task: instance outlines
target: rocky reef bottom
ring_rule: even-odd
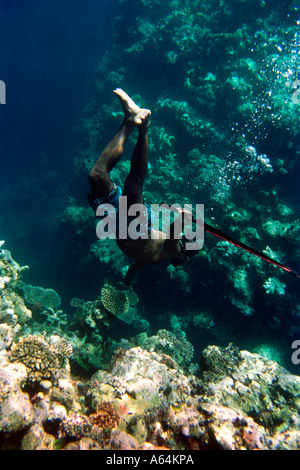
[[[300,449],[300,429],[299,408],[300,378],[291,374],[275,362],[229,345],[226,349],[211,345],[201,353],[200,370],[197,376],[184,374],[169,355],[134,347],[115,355],[108,370],[99,370],[88,380],[72,376],[67,357],[59,370],[59,374],[34,385],[30,380],[28,369],[23,363],[11,361],[11,354],[2,349],[0,376],[0,449],[41,450],[160,450],[283,450]],[[31,337],[29,342],[39,342],[39,337]],[[39,346],[47,344],[44,338]],[[28,349],[28,343],[22,353]]]
[[[109,312],[95,307],[93,302],[79,303],[80,322],[75,324],[77,333],[72,332],[72,325],[59,308],[60,302],[56,293],[50,290],[20,286],[20,279],[23,269],[12,258],[8,250],[0,250],[0,450],[122,450],[182,451],[213,450],[300,450],[300,377],[293,375],[276,362],[259,354],[240,350],[231,343],[226,348],[213,345],[206,347],[192,365],[193,348],[182,333],[178,336],[166,330],[160,330],[152,337],[143,332],[111,350],[106,360],[97,362],[96,357],[104,346],[99,333],[95,334],[96,325],[108,324]],[[78,372],[76,358],[82,346],[86,345],[85,356],[94,355],[93,365],[98,364],[88,376]],[[86,318],[94,343],[79,341],[81,332],[87,337]],[[111,290],[105,304],[110,308],[115,305],[110,296],[115,292]],[[47,313],[50,322],[40,324],[38,320]],[[129,299],[123,293],[121,305],[124,311],[124,298],[129,311]],[[92,348],[96,341],[100,341],[99,348]]]

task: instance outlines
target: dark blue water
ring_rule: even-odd
[[[1,136],[0,143],[1,165],[0,183],[1,187],[0,202],[1,211],[0,226],[1,238],[7,241],[7,247],[22,264],[30,265],[31,269],[28,275],[31,281],[49,283],[58,288],[58,277],[57,270],[62,271],[59,259],[59,237],[55,232],[57,219],[68,202],[73,169],[72,163],[78,143],[74,126],[78,125],[84,108],[93,95],[95,83],[95,71],[102,56],[112,45],[112,22],[117,12],[115,0],[69,0],[55,1],[47,0],[40,2],[33,0],[2,0],[0,4],[0,77],[6,84],[6,104],[0,107],[0,120]]]

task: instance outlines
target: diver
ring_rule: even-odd
[[[114,92],[118,97],[124,110],[124,118],[121,126],[113,138],[106,146],[88,175],[90,190],[88,197],[89,203],[97,215],[97,209],[104,204],[110,204],[118,210],[121,196],[127,196],[128,207],[135,204],[146,204],[149,215],[146,229],[148,233],[147,237],[135,239],[128,238],[122,239],[117,236],[117,243],[122,252],[135,261],[127,271],[124,282],[129,286],[137,271],[144,266],[164,262],[170,262],[175,266],[183,265],[192,260],[199,250],[186,250],[184,244],[184,238],[175,237],[174,222],[170,225],[168,233],[156,230],[152,226],[152,215],[151,208],[144,202],[143,193],[143,187],[148,168],[148,133],[151,111],[138,106],[122,89],[118,88]],[[138,130],[138,138],[131,159],[130,170],[125,182],[123,190],[111,180],[110,173],[122,156],[125,143],[136,126]],[[193,214],[185,208],[180,211],[192,220]]]
[[[88,176],[90,185],[90,192],[88,196],[89,203],[97,217],[99,209],[108,205],[120,212],[122,196],[126,196],[129,209],[136,204],[146,208],[145,224],[140,233],[144,232],[145,236],[138,238],[116,236],[118,246],[126,255],[136,261],[129,268],[126,274],[124,282],[129,286],[138,270],[144,266],[164,262],[169,262],[175,267],[184,265],[191,262],[200,249],[186,249],[187,241],[183,231],[184,225],[181,226],[182,232],[180,236],[175,228],[176,219],[170,224],[168,233],[154,229],[152,222],[154,216],[150,208],[145,202],[143,196],[143,187],[148,168],[148,133],[151,111],[140,107],[121,89],[117,88],[114,92],[120,101],[124,112],[124,118],[121,126],[113,138],[106,146],[90,172]],[[110,173],[122,157],[124,146],[131,133],[137,127],[138,129],[138,137],[131,160],[130,170],[125,182],[123,190],[111,180]],[[300,275],[292,269],[224,233],[220,230],[202,221],[203,230],[244,250],[278,267],[295,276],[299,279]],[[194,223],[199,223],[193,208],[189,209],[185,207],[177,210],[185,215],[184,224],[188,219]],[[119,233],[119,226],[115,232]]]

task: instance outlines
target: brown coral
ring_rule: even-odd
[[[90,433],[91,429],[91,424],[87,416],[78,413],[69,417],[65,417],[62,421],[60,425],[59,432],[59,437],[68,438],[74,440],[78,440],[84,437],[88,437]]]
[[[89,416],[91,423],[96,426],[102,429],[111,429],[117,427],[120,421],[120,415],[117,411],[113,404],[110,402],[103,401],[98,405],[97,412]]]
[[[13,362],[19,362],[23,364],[28,368],[27,379],[27,385],[33,385],[38,383],[42,380],[49,380],[54,383],[56,383],[62,363],[63,357],[69,348],[66,348],[66,344],[63,344],[61,350],[55,345],[49,344],[43,336],[35,335],[27,335],[29,336],[20,338],[19,342],[12,345],[10,353],[10,360]]]
[[[69,358],[72,354],[73,352],[73,348],[70,342],[67,340],[63,338],[60,338],[60,341],[56,344],[56,348],[57,354],[59,354],[63,357]]]

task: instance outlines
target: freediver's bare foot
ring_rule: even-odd
[[[150,120],[149,120],[151,113],[151,111],[147,109],[141,109],[141,111],[137,114],[136,114],[134,118],[134,122],[138,125],[139,129],[140,132],[144,132],[147,131],[147,130],[150,125]]]
[[[147,109],[141,108],[121,89],[117,88],[114,92],[119,98],[123,108],[126,120],[131,119],[134,123],[138,125],[147,124],[147,128],[149,125],[149,118],[151,114],[151,111]]]

